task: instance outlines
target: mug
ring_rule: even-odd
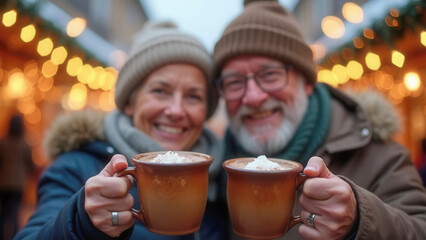
[[[243,168],[255,158],[237,158],[224,161],[223,166],[227,173],[227,202],[233,230],[237,235],[252,239],[273,239],[281,237],[291,228],[296,224],[301,222],[300,216],[293,216],[293,212],[296,196],[296,190],[306,179],[306,175],[302,173],[303,167],[301,164],[292,161],[273,158],[267,159],[277,163],[284,169],[267,171],[265,170],[251,170]]]
[[[132,209],[132,212],[135,218],[143,222],[147,229],[152,232],[167,235],[182,235],[192,233],[199,230],[206,206],[208,190],[208,173],[209,167],[213,161],[213,157],[209,155],[200,153],[193,152],[175,151],[180,157],[184,157],[188,162],[176,163],[167,163],[151,162],[158,154],[165,154],[167,151],[162,152],[151,152],[139,154],[133,157],[132,160],[134,167],[130,167],[118,173],[119,177],[127,175],[133,176],[137,180],[138,195],[140,202],[140,210]]]

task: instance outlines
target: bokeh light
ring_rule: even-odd
[[[336,39],[340,38],[344,35],[345,31],[345,27],[343,22],[340,18],[333,16],[327,16],[322,20],[321,25],[323,31],[326,36],[332,39]]]
[[[352,23],[360,23],[363,21],[364,17],[364,13],[362,8],[358,5],[352,2],[347,2],[343,5],[342,9],[342,13],[345,19]]]

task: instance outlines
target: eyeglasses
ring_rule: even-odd
[[[291,65],[287,65],[282,67],[270,67],[264,68],[256,72],[251,76],[246,76],[238,74],[234,74],[226,75],[218,79],[217,84],[218,89],[221,95],[227,100],[237,100],[241,99],[244,95],[246,91],[247,85],[247,81],[252,78],[261,89],[265,92],[270,93],[275,92],[281,90],[287,86],[288,80],[288,72],[292,67]]]

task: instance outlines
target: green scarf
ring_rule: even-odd
[[[307,162],[321,145],[326,137],[330,125],[331,105],[331,97],[326,87],[322,84],[318,83],[315,86],[313,94],[309,97],[309,101],[306,113],[299,127],[295,133],[293,138],[281,152],[269,156],[266,152],[267,157],[286,159],[299,162],[304,166],[306,166]],[[228,159],[238,157],[258,157],[244,150],[230,130],[228,128],[225,135],[225,159]]]

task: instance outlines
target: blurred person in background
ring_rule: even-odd
[[[426,139],[422,139],[421,144],[421,152],[418,159],[418,163],[417,168],[418,166],[419,173],[422,179],[424,187],[426,187]]]
[[[216,205],[217,191],[215,180],[221,168],[223,152],[221,143],[212,132],[204,127],[204,123],[213,113],[217,105],[217,96],[211,79],[212,71],[212,59],[200,42],[194,38],[177,30],[174,24],[169,22],[146,23],[135,40],[128,59],[119,73],[115,90],[115,101],[118,109],[103,116],[92,112],[78,112],[67,116],[63,116],[55,122],[46,137],[46,146],[50,156],[55,159],[53,163],[41,177],[38,189],[38,201],[36,211],[23,230],[18,233],[15,239],[110,239],[119,237],[121,239],[188,239],[219,240],[226,239],[226,226],[222,217],[227,218],[226,214],[221,215]],[[132,164],[130,159],[136,154],[162,150],[182,150],[206,153],[213,156],[214,160],[209,170],[209,186],[207,206],[200,230],[192,234],[180,236],[165,236],[148,231],[140,221],[135,221],[131,211],[131,207],[140,208],[136,185],[129,176],[119,177],[112,176]],[[112,214],[118,213],[118,222],[113,222]]]
[[[31,150],[30,146],[26,142],[24,136],[24,126],[22,117],[19,115],[14,115],[10,120],[8,132],[4,139],[0,139],[0,239],[6,240],[11,239],[16,233],[19,227],[19,209],[23,195],[24,185],[30,174],[32,174],[35,169],[32,159]]]
[[[398,126],[398,118],[391,104],[375,92],[367,92],[354,98],[333,87],[317,82],[317,73],[311,49],[305,41],[295,18],[275,0],[244,0],[245,10],[227,26],[214,48],[215,75],[220,93],[224,97],[230,124],[225,136],[225,159],[263,155],[297,161],[305,167],[304,172],[308,177],[301,189],[297,210],[303,223],[293,228],[285,235],[285,239],[426,239],[426,193],[418,173],[411,160],[409,150],[390,139]]]

